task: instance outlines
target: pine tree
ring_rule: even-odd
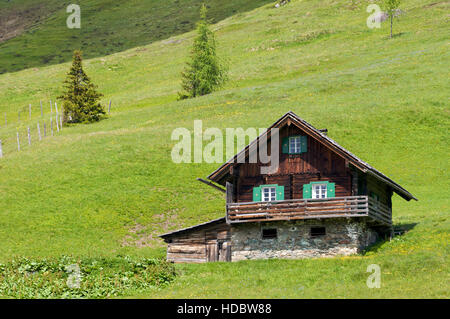
[[[216,54],[216,45],[214,33],[209,28],[209,24],[206,17],[207,10],[205,5],[203,4],[200,11],[200,20],[197,24],[197,36],[194,40],[193,46],[191,52],[190,60],[182,74],[182,92],[179,93],[179,99],[190,98],[207,94],[212,92],[223,84],[226,79],[226,68],[219,60]]]
[[[64,122],[75,123],[83,123],[99,121],[106,112],[103,107],[98,101],[102,94],[96,91],[96,87],[90,80],[82,68],[82,51],[74,51],[73,62],[70,70],[64,83],[65,92],[59,99],[63,100],[63,106],[64,112],[63,116]]]

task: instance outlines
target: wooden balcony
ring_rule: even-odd
[[[345,197],[340,197],[317,199],[291,199],[279,201],[261,202],[227,203],[227,223],[259,222],[325,218],[354,217],[362,217],[369,218],[369,221],[386,226],[391,226],[391,208],[366,196],[347,196]]]

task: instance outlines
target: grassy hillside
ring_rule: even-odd
[[[99,123],[66,128],[56,136],[37,143],[35,135],[32,146],[24,146],[21,152],[15,151],[16,128],[23,137],[27,124],[37,125],[39,100],[47,102],[58,94],[69,63],[0,75],[0,114],[17,117],[17,111],[32,102],[34,110],[31,122],[14,122],[0,129],[5,155],[0,164],[0,261],[8,261],[14,256],[40,257],[67,254],[75,256],[164,255],[164,247],[157,234],[223,216],[224,200],[221,193],[194,180],[208,174],[220,164],[174,164],[171,160],[171,132],[178,127],[193,128],[194,119],[203,119],[203,127],[266,127],[290,109],[315,126],[328,128],[331,137],[412,192],[420,201],[407,203],[396,195],[393,200],[395,225],[415,225],[405,235],[379,245],[363,256],[319,260],[275,261],[252,261],[227,264],[181,265],[179,278],[167,288],[141,296],[159,297],[449,297],[449,187],[448,26],[448,2],[407,0],[401,8],[407,12],[394,25],[395,38],[388,39],[388,23],[377,29],[367,29],[366,1],[353,6],[346,0],[294,1],[276,10],[272,4],[230,17],[214,25],[219,43],[219,53],[230,61],[230,80],[220,92],[192,100],[176,101],[181,71],[194,36],[192,32],[113,55],[86,61],[86,71],[104,94],[104,101],[114,100],[110,118]],[[382,270],[382,289],[368,289],[365,285],[367,264],[378,263]],[[48,105],[43,119],[48,123],[49,111]]]
[[[14,0],[0,3],[0,73],[15,71],[27,68],[65,62],[70,60],[74,49],[82,49],[87,57],[98,57],[149,43],[192,30],[199,16],[199,8],[203,0],[136,0],[130,1],[96,0],[63,1],[57,0],[34,1],[30,0]],[[212,0],[207,2],[210,7],[210,18],[216,22],[234,14],[250,10],[269,2],[269,0],[222,1]],[[81,29],[68,29],[66,21],[70,14],[65,11],[69,4],[79,4],[81,11]]]

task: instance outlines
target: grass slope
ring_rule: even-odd
[[[29,0],[15,0],[10,2],[4,2],[0,4],[1,15],[0,22],[0,27],[6,30],[4,39],[9,39],[1,44],[2,37],[0,32],[0,73],[10,72],[32,67],[61,63],[70,60],[75,49],[82,49],[87,57],[98,57],[149,43],[192,30],[199,16],[199,10],[202,0],[136,0],[130,1],[96,0],[62,1],[58,0],[33,1]],[[226,1],[212,0],[207,2],[210,7],[210,18],[216,22],[234,14],[247,11],[260,6],[271,0]],[[81,29],[69,29],[66,25],[66,21],[70,14],[66,12],[67,5],[74,3],[80,5],[81,13]],[[9,38],[17,33],[17,37]]]
[[[292,110],[316,127],[327,127],[332,138],[401,184],[419,198],[419,202],[406,202],[396,195],[393,200],[394,224],[415,224],[410,231],[390,242],[381,243],[365,255],[341,258],[287,261],[277,260],[178,266],[181,275],[170,287],[138,296],[165,297],[449,297],[448,249],[449,231],[449,162],[448,53],[447,2],[407,0],[401,8],[407,12],[394,24],[395,38],[387,39],[389,24],[383,24],[381,29],[367,29],[366,1],[351,7],[348,1],[296,1],[276,10],[270,5],[231,17],[215,25],[220,54],[228,58],[230,65],[230,80],[223,90],[207,96],[185,101],[176,101],[179,79],[193,36],[192,32],[121,53],[86,61],[86,71],[113,105],[111,117],[99,123],[66,128],[56,136],[24,147],[20,153],[14,150],[16,128],[23,134],[26,123],[14,123],[0,130],[5,156],[0,162],[0,258],[4,262],[15,256],[112,256],[118,254],[164,256],[164,247],[156,237],[160,233],[223,216],[224,200],[218,191],[194,181],[196,177],[204,177],[220,164],[174,164],[171,160],[171,132],[178,127],[193,128],[193,120],[202,118],[204,127],[266,127],[287,111]],[[62,64],[35,70],[31,69],[0,76],[0,110],[12,115],[29,103],[36,108],[40,99],[45,101],[56,96],[69,65]],[[365,286],[367,265],[380,264],[382,272],[382,289],[369,289]],[[31,123],[35,125],[38,115],[36,111]],[[43,119],[48,120],[48,109]]]

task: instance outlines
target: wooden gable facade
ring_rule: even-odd
[[[284,199],[303,199],[303,185],[316,181],[327,181],[335,184],[335,196],[348,196],[352,195],[350,169],[346,164],[345,160],[317,141],[308,137],[304,131],[293,124],[289,126],[285,126],[280,129],[280,145],[279,168],[276,173],[269,175],[261,175],[260,171],[261,167],[266,165],[259,163],[246,163],[238,164],[233,169],[237,172],[234,177],[229,178],[230,182],[235,184],[235,190],[233,197],[235,202],[250,202],[254,200],[253,195],[253,188],[257,185],[269,185],[273,184],[284,186]],[[281,150],[291,136],[295,136],[306,137],[306,147],[301,153],[295,154],[290,154]],[[268,143],[270,149],[270,140]]]

